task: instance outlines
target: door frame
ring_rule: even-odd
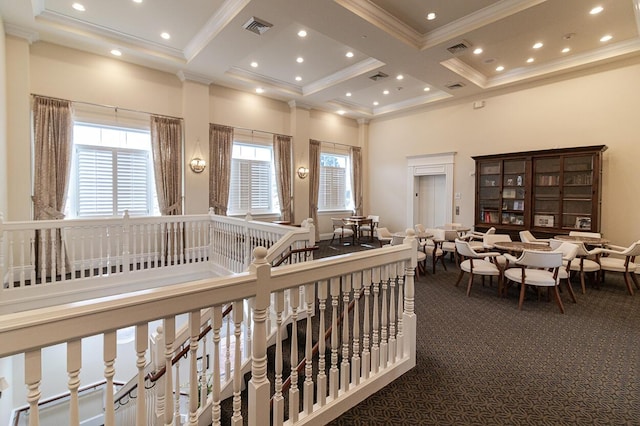
[[[418,196],[419,180],[420,176],[439,175],[445,175],[445,217],[453,221],[453,185],[455,156],[456,152],[447,152],[445,153],[429,154],[414,156],[407,156],[407,218],[406,227],[413,228],[416,222],[419,208],[417,200]]]

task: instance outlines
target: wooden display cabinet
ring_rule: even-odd
[[[472,157],[476,162],[476,182],[475,229],[485,230],[493,226],[500,232],[508,233],[514,236],[521,230],[528,229],[545,236],[566,233],[572,230],[600,232],[602,153],[608,148],[603,145],[594,146],[478,156]]]

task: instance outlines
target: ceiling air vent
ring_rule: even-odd
[[[450,53],[454,55],[458,55],[463,53],[471,47],[470,43],[464,40],[463,40],[458,43],[454,45],[447,48],[447,49]]]
[[[371,79],[374,81],[377,81],[388,77],[388,75],[382,72],[379,72],[369,77]]]
[[[449,83],[444,86],[447,87],[447,88],[453,90],[465,87],[465,84],[461,82],[455,82],[453,83]]]
[[[273,25],[265,21],[255,17],[251,17],[242,27],[256,34],[261,35],[271,28]]]

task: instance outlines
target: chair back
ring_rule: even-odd
[[[589,237],[592,238],[601,238],[601,233],[597,232],[574,231],[569,231],[569,236]]]
[[[368,214],[367,219],[371,219],[374,225],[375,225],[379,223],[379,216],[377,215],[369,215]]]
[[[640,240],[638,240],[630,245],[629,247],[622,252],[621,253],[622,255],[631,257],[640,256]]]
[[[449,241],[454,241],[457,239],[458,235],[458,231],[454,230],[444,230],[444,240]]]
[[[533,235],[529,230],[523,230],[519,232],[520,240],[523,242],[535,242],[536,238]]]
[[[527,266],[535,268],[557,268],[562,265],[563,257],[563,253],[558,251],[544,251],[524,250],[522,254],[516,263],[523,266]]]
[[[333,218],[332,216],[331,221],[332,219],[332,224],[334,229],[341,228],[345,225],[344,220],[343,218]]]
[[[415,231],[418,233],[425,233],[426,231],[426,229],[424,225],[422,224],[416,224],[414,227]]]
[[[397,235],[392,235],[391,245],[402,245],[405,237]]]
[[[558,252],[562,253],[563,260],[570,262],[575,259],[578,252],[578,246],[571,242],[563,242],[553,239],[549,241],[554,252]],[[555,242],[559,242],[561,244],[556,244]]]
[[[377,235],[379,238],[390,239],[394,236],[390,233],[390,231],[385,227],[378,227],[377,230]]]
[[[485,234],[483,237],[483,246],[486,248],[493,248],[496,242],[511,242],[512,240],[509,234]]]
[[[477,258],[478,257],[478,253],[473,249],[467,241],[456,239],[455,242],[456,251],[463,257]]]

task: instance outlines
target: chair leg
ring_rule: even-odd
[[[564,314],[565,313],[563,304],[559,294],[558,285],[557,285],[555,286],[554,287],[554,292],[556,300],[556,302],[562,314]]]
[[[580,273],[580,279],[582,290],[582,294],[586,294],[585,278],[585,274],[583,270],[581,270]]]
[[[640,290],[640,283],[638,282],[637,275],[638,274],[635,273],[631,274],[631,277],[636,286],[636,288]]]
[[[631,296],[633,296],[634,293],[633,288],[631,284],[631,280],[630,273],[628,272],[623,272],[625,283],[627,287],[628,291]]]
[[[577,300],[573,289],[571,283],[569,279],[567,277],[566,284],[567,287],[572,300],[575,303],[577,303]]]
[[[456,282],[455,284],[456,288],[459,284],[464,274],[464,271],[461,269]]]
[[[518,307],[520,311],[521,309],[524,301],[526,288],[526,284],[522,283],[521,284],[520,295],[519,299],[519,303]]]
[[[473,282],[473,274],[471,273],[470,272],[469,276],[467,292],[467,297],[469,297]]]
[[[441,261],[442,264],[445,271],[447,271],[447,268],[445,262],[445,255],[443,254],[444,255],[440,257]]]

